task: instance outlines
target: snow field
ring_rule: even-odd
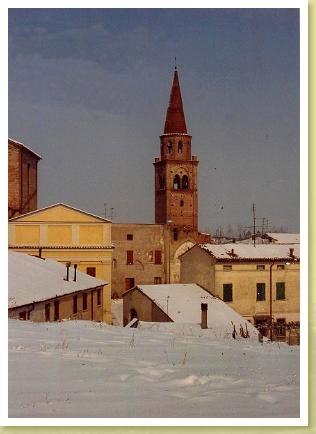
[[[9,417],[105,417],[109,418],[140,417],[299,417],[299,347],[290,347],[285,344],[271,343],[259,344],[256,340],[242,339],[218,339],[208,330],[202,330],[196,326],[181,324],[140,324],[139,329],[130,329],[83,321],[73,321],[57,323],[34,323],[9,319]]]

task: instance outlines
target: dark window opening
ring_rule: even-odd
[[[154,277],[154,284],[161,284],[162,282],[162,278],[160,277]]]
[[[277,266],[277,270],[284,270],[285,269],[285,265],[283,264],[278,264]]]
[[[178,153],[182,153],[183,151],[183,145],[182,141],[179,141],[178,144]]]
[[[19,313],[19,319],[22,320],[26,320],[26,311],[23,311]]]
[[[180,200],[180,207],[183,207],[184,205],[184,201],[182,200]]]
[[[162,261],[162,254],[161,250],[155,250],[154,263],[156,264],[160,264],[162,263],[161,259]]]
[[[59,319],[59,301],[55,301],[54,304],[54,321],[58,321]]]
[[[228,302],[232,302],[233,300],[233,291],[232,293],[233,285],[231,284],[223,284],[223,301]]]
[[[100,306],[101,304],[101,297],[102,291],[103,290],[99,289],[97,291],[97,305]]]
[[[257,301],[264,301],[265,299],[265,283],[257,283],[256,288],[257,286]]]
[[[177,175],[175,175],[173,183],[173,189],[177,190],[180,189],[181,186],[180,181],[180,177],[177,173]]]
[[[175,226],[175,228],[173,228],[173,237],[174,241],[177,241],[178,239],[178,230]]]
[[[279,300],[285,300],[285,282],[277,282],[276,285],[276,299]]]
[[[167,149],[168,147],[168,153],[172,153],[172,151],[173,145],[172,147],[172,142],[168,142]]]
[[[75,295],[73,297],[73,314],[76,314],[78,311],[78,297],[79,296]]]
[[[83,293],[83,310],[87,310],[88,306],[87,308],[88,303],[87,302],[88,298],[88,294],[87,293]]]
[[[137,312],[133,307],[130,311],[130,320],[135,319],[133,318],[138,318]]]
[[[258,264],[256,268],[257,268],[258,271],[264,271],[265,269],[265,265],[261,264]]]
[[[133,234],[127,234],[127,240],[133,240]]]
[[[128,250],[126,253],[127,266],[128,265],[132,265],[133,263],[133,252],[132,250]]]
[[[184,175],[182,178],[182,189],[189,189],[189,179],[187,175]]]
[[[278,319],[277,320],[277,325],[276,323],[277,331],[277,336],[280,337],[285,337],[286,335],[286,320],[284,318],[280,318]]]
[[[134,287],[135,285],[135,280],[136,279],[128,277],[130,278],[125,278],[125,289],[126,291]]]
[[[93,277],[96,277],[96,267],[87,267],[86,270],[86,274],[87,274]]]
[[[46,304],[45,305],[45,321],[50,321],[50,304],[48,303]]]

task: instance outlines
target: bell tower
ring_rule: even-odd
[[[155,223],[164,224],[170,223],[175,231],[179,230],[187,232],[197,232],[198,226],[197,172],[198,161],[197,157],[191,154],[191,142],[192,136],[188,135],[186,124],[181,94],[177,67],[175,67],[172,85],[163,134],[160,137],[160,157],[155,158],[154,166],[155,168]]]

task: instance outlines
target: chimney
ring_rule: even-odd
[[[290,252],[289,256],[292,258],[294,258],[294,248],[290,248]]]
[[[66,278],[64,278],[65,281],[69,281],[69,270],[71,263],[69,262],[66,263],[67,275],[66,273]]]
[[[207,329],[207,316],[208,304],[206,303],[201,303],[201,328],[203,329]]]
[[[77,270],[77,264],[74,264],[74,276],[73,281],[76,282]]]

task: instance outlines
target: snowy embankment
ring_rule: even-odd
[[[191,325],[169,324],[153,325],[140,323],[140,329],[125,329],[104,324],[81,321],[54,323],[33,323],[9,319],[9,417],[222,417],[299,417],[299,347],[290,347],[285,344],[260,343],[247,339],[216,339],[207,331]]]

